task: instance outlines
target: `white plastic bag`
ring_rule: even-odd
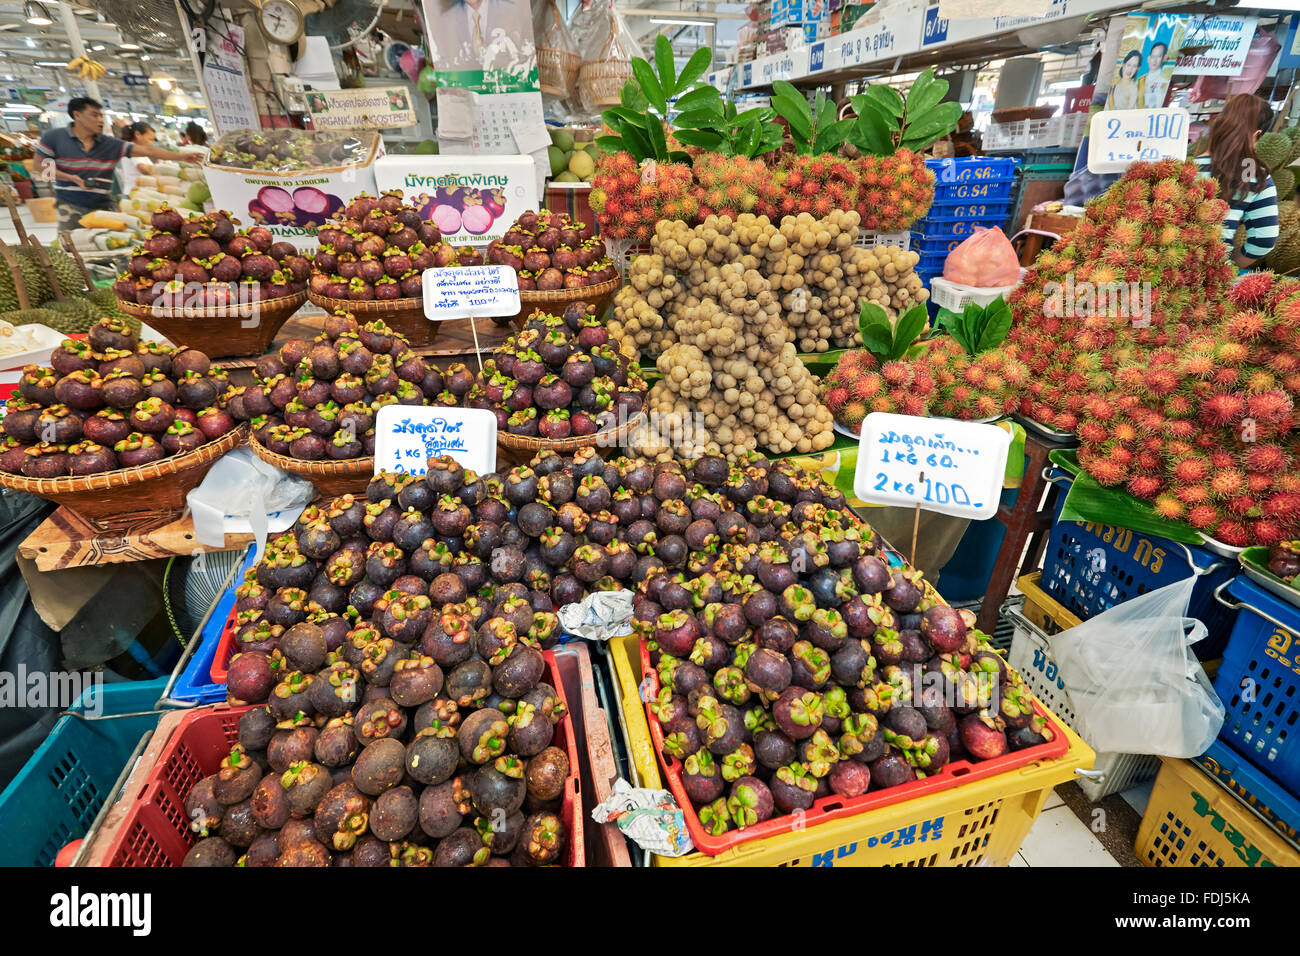
[[[1190,647],[1207,635],[1205,624],[1185,616],[1197,577],[1193,576],[1119,604],[1101,614],[1050,638],[1052,654],[1075,710],[1077,731],[1094,750],[1188,758],[1202,754],[1218,735],[1226,713]]]
[[[315,494],[313,486],[306,480],[295,477],[256,457],[246,448],[239,448],[225,455],[212,467],[199,486],[188,492],[187,499],[199,543],[209,547],[223,548],[226,532],[251,531],[257,540],[256,558],[260,561],[268,532],[277,533],[290,527]]]

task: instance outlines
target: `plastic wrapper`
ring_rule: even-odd
[[[591,818],[599,824],[614,822],[622,833],[643,849],[664,857],[680,857],[695,849],[686,828],[683,813],[667,790],[633,788],[625,779],[615,781],[610,797],[592,809]]]
[[[1012,245],[1000,228],[981,229],[977,227],[972,234],[949,253],[944,265],[943,278],[959,284],[979,288],[994,288],[1016,285],[1020,279],[1020,263]]]
[[[546,0],[536,8],[534,19],[534,35],[536,39],[540,88],[543,93],[566,101],[575,96],[577,76],[582,57],[565,23],[556,0]]]
[[[1217,737],[1226,712],[1190,647],[1208,634],[1205,624],[1186,615],[1198,577],[1194,575],[1131,599],[1050,638],[1052,654],[1075,712],[1077,731],[1095,750],[1189,758],[1202,754]]]
[[[278,519],[277,524],[286,526],[283,519],[287,516],[289,525],[316,494],[308,481],[295,477],[256,457],[245,447],[229,453],[217,461],[198,487],[187,493],[187,505],[191,512],[198,542],[208,547],[224,547],[226,530],[235,530],[235,526],[247,526],[257,540],[257,560],[261,558],[272,519]]]
[[[590,113],[598,113],[604,108],[617,104],[623,83],[631,76],[631,58],[644,56],[640,44],[624,18],[610,3],[597,4],[590,16],[579,20],[584,11],[580,10],[573,20],[575,38],[581,45],[584,61],[578,76],[578,91],[581,107]],[[577,35],[579,27],[583,32]]]
[[[281,172],[362,164],[370,160],[378,143],[379,134],[353,131],[317,131],[282,128],[278,129],[242,130],[224,134],[212,145],[209,165],[229,168]]]
[[[614,637],[623,637],[632,633],[633,595],[629,590],[622,589],[615,591],[600,591],[592,593],[578,603],[561,607],[557,613],[565,634],[594,641],[606,641]]]

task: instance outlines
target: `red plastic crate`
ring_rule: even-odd
[[[229,662],[236,650],[235,627],[237,613],[232,605],[230,614],[224,626],[215,651],[209,674],[214,684],[223,684],[227,682]]]
[[[254,705],[235,707],[218,704],[186,712],[148,772],[138,796],[126,811],[101,858],[102,865],[131,867],[178,866],[195,841],[184,808],[185,796],[199,780],[217,770],[221,761],[238,741],[238,719]],[[570,770],[559,814],[569,831],[567,867],[585,866],[578,754],[571,718],[566,717],[557,725],[553,744],[564,748],[570,759]],[[567,709],[568,705],[554,655],[544,651],[546,677]]]
[[[683,764],[663,751],[664,738],[661,725],[650,708],[659,690],[658,672],[651,666],[647,644],[643,639],[640,646],[646,714],[652,740],[671,792],[681,809],[694,846],[706,855],[717,855],[735,846],[756,839],[794,831],[797,823],[803,829],[822,823],[945,791],[969,782],[986,779],[1040,760],[1061,757],[1069,750],[1069,742],[1063,729],[1035,699],[1035,710],[1046,718],[1054,736],[1052,741],[986,761],[974,762],[959,760],[945,765],[939,773],[903,785],[866,793],[859,797],[848,799],[833,794],[816,801],[804,815],[782,814],[753,826],[714,836],[704,830],[682,783]]]

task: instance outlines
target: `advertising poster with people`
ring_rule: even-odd
[[[539,91],[538,72],[531,9],[528,0],[424,0],[423,7],[431,56],[440,86],[475,90],[484,93],[514,93]]]
[[[1187,18],[1165,14],[1130,14],[1126,19],[1125,30],[1121,40],[1110,92],[1105,105],[1108,110],[1150,109],[1163,107],[1186,28]]]

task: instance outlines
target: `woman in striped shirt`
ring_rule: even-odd
[[[1221,237],[1231,251],[1238,227],[1244,227],[1245,242],[1231,257],[1239,269],[1251,268],[1274,248],[1279,234],[1278,196],[1267,166],[1255,154],[1254,147],[1259,137],[1272,124],[1273,112],[1267,102],[1251,93],[1230,96],[1207,134],[1208,152],[1195,158],[1200,171],[1219,182],[1219,196],[1229,203]]]

